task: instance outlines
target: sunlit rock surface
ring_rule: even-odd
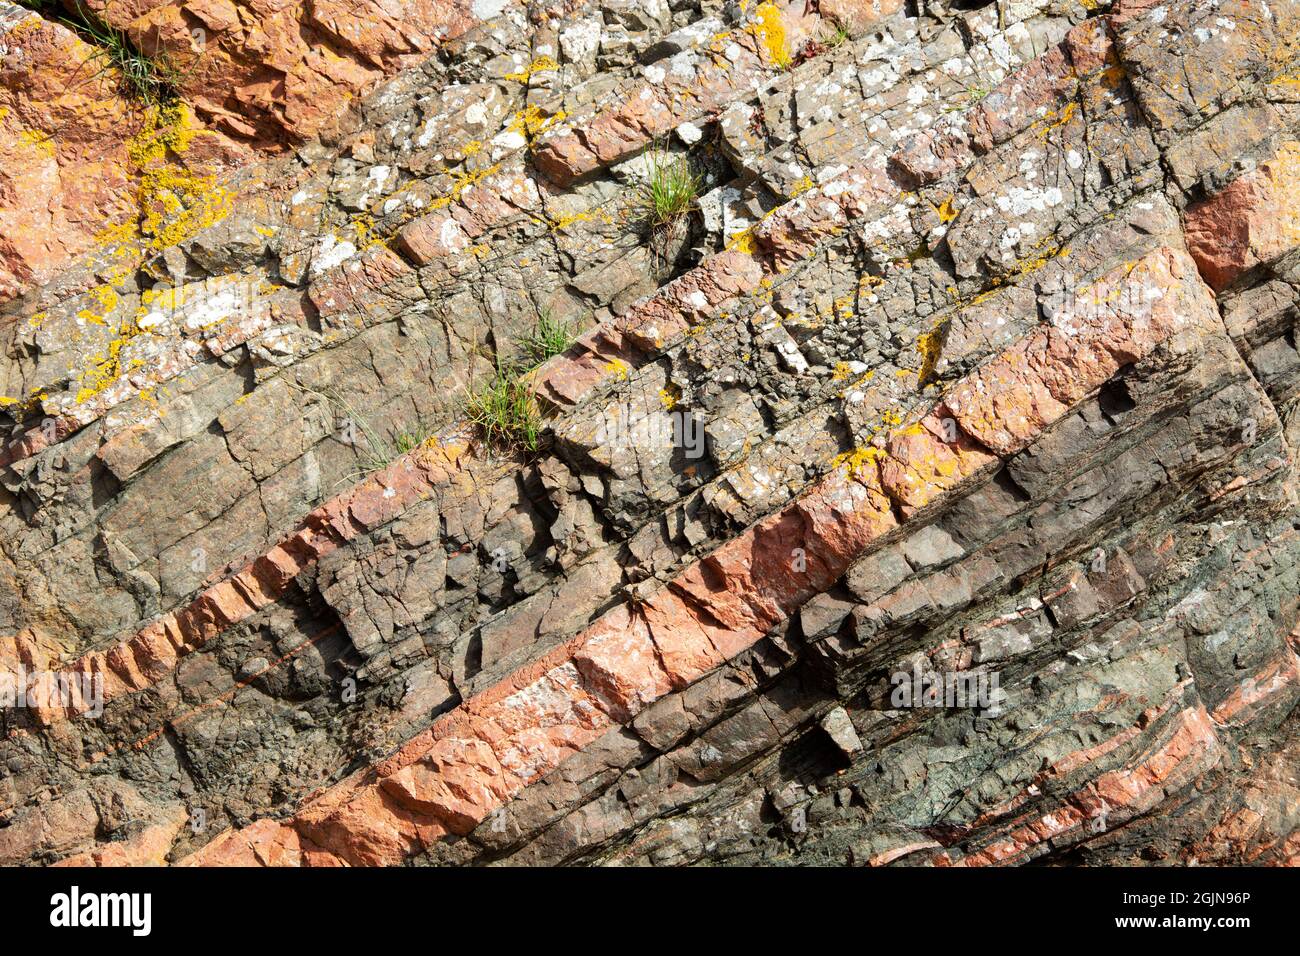
[[[142,99],[77,25],[0,0],[0,416],[0,703],[0,863],[263,865],[538,864],[1171,865],[1300,863],[1300,512],[1293,455],[1300,384],[1300,10],[1263,0],[819,0],[541,0],[297,5],[95,0],[82,12],[162,71],[163,95]],[[503,367],[540,410],[537,441],[488,441],[472,401]],[[667,169],[691,179],[681,215],[659,216],[648,197]]]

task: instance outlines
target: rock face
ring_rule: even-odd
[[[108,222],[127,219],[131,211],[126,141],[132,125],[127,102],[116,96],[116,85],[108,74],[97,74],[93,48],[59,24],[44,21],[39,15],[6,3],[0,7],[0,161],[0,302],[10,300],[24,287],[49,280],[74,256],[87,250]]]
[[[881,865],[1300,864],[1300,513],[1294,445],[1300,384],[1300,11],[1260,0],[1023,0],[1002,4],[569,0],[279,5],[97,0],[89,9],[139,50],[177,65],[176,99],[136,102],[110,69],[73,83],[99,57],[88,38],[0,0],[0,327],[3,331],[0,530],[0,863],[247,865],[838,863]],[[468,401],[499,369],[513,367],[543,414],[538,442],[511,450],[484,439]],[[673,167],[696,177],[693,208],[656,221],[648,185]],[[573,332],[568,350],[538,352],[539,328]]]

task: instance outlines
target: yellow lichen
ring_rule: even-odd
[[[762,2],[755,10],[755,18],[749,28],[758,43],[765,60],[775,68],[782,70],[792,66],[792,57],[788,47],[787,32],[779,9],[773,2]]]
[[[1055,258],[1067,257],[1070,253],[1070,247],[1058,247],[1048,239],[1038,244],[1035,253],[1016,262],[1004,276],[995,276],[987,289],[963,299],[954,285],[947,287],[947,291],[957,306],[964,308],[982,303],[996,296],[1009,284],[1044,267]]]
[[[365,251],[381,245],[386,245],[392,238],[383,236],[375,227],[374,217],[368,214],[363,213],[354,218],[350,224],[354,231],[356,240],[354,244],[359,251]],[[336,237],[341,241],[341,237]]]
[[[35,409],[48,398],[47,392],[38,388],[32,391],[27,399],[20,399],[7,396],[0,396],[0,408],[10,409],[11,417],[18,419]]]
[[[733,251],[751,255],[755,252],[757,247],[752,226],[736,233],[725,246],[726,251]]]
[[[18,142],[22,145],[30,147],[43,156],[52,157],[55,152],[54,137],[48,132],[27,130],[21,133],[18,138]]]
[[[954,197],[950,195],[943,202],[938,205],[933,207],[938,215],[941,223],[948,223],[954,221],[957,217],[958,213],[954,206]]]
[[[1270,81],[1270,85],[1289,86],[1300,88],[1300,71],[1296,71],[1288,74],[1283,74],[1276,77]]]
[[[159,250],[178,245],[227,216],[231,210],[234,196],[216,185],[214,175],[200,175],[179,165],[175,158],[187,152],[194,138],[202,132],[194,127],[192,114],[183,103],[171,103],[149,108],[142,129],[128,141],[128,156],[137,177],[136,201],[140,211],[139,234],[149,248]]]
[[[137,238],[136,224],[131,222],[126,222],[108,227],[95,234],[95,241],[104,246],[129,243]]]
[[[838,394],[840,398],[847,398],[855,392],[864,387],[875,375],[875,369],[866,371],[866,372],[839,390]]]
[[[944,318],[932,329],[919,335],[917,339],[916,347],[922,361],[921,369],[918,374],[918,388],[922,388],[933,380],[935,372],[950,323],[950,319]]]
[[[521,82],[528,82],[534,73],[540,72],[555,71],[559,69],[559,64],[555,59],[549,56],[544,55],[536,59],[521,71],[504,74],[505,79]]]
[[[870,445],[864,445],[838,455],[831,462],[832,470],[843,469],[848,476],[855,478],[873,474],[876,468],[876,463],[883,454],[882,450]]]
[[[469,172],[460,172],[453,174],[453,184],[450,192],[433,200],[428,206],[429,211],[444,208],[459,200],[465,191],[476,185],[486,177],[498,171],[501,164],[494,164],[481,170]]]
[[[106,319],[118,306],[120,298],[116,290],[109,283],[93,288],[88,294],[97,310],[89,307],[78,311],[78,317],[87,322],[98,325],[107,325]]]
[[[855,314],[855,296],[851,294],[836,298],[832,303],[832,310],[833,314],[841,319],[847,320]]]
[[[562,110],[550,115],[543,113],[540,108],[535,105],[530,105],[516,112],[507,126],[508,130],[522,135],[530,143],[547,130],[565,119],[568,115]]]
[[[1037,247],[1041,250],[1032,256],[1017,262],[1011,273],[1014,278],[1021,278],[1042,268],[1053,259],[1067,257],[1070,253],[1069,247],[1060,247],[1050,243]]]
[[[580,212],[562,216],[549,222],[548,225],[554,231],[561,231],[576,223],[585,221],[591,218],[591,213],[587,212]]]
[[[46,21],[38,14],[32,13],[29,17],[13,25],[8,31],[8,37],[12,40],[17,39],[20,35],[32,30],[35,30],[44,25]]]
[[[79,378],[80,387],[74,400],[79,404],[96,396],[115,383],[123,373],[140,366],[140,361],[136,360],[124,367],[122,361],[122,350],[143,331],[138,327],[138,316],[133,316],[118,327],[117,334],[102,351],[90,357],[89,366]]]

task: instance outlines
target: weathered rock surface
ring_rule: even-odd
[[[1294,453],[1300,378],[1300,18],[1293,5],[1247,0],[1017,0],[1002,5],[884,0],[443,2],[285,6],[96,0],[98,19],[185,67],[178,101],[140,108],[106,75],[73,96],[62,79],[95,58],[85,38],[0,1],[0,319],[6,439],[0,453],[0,667],[33,693],[0,713],[0,863],[247,865],[849,863],[857,865],[1300,864],[1300,506]],[[503,363],[541,363],[523,380],[546,414],[537,448],[508,454],[475,433],[465,402]],[[667,229],[647,221],[645,182],[669,154],[699,175],[698,206]],[[563,354],[537,357],[529,339],[541,321],[576,333]]]

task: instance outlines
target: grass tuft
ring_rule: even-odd
[[[146,104],[155,106],[175,101],[179,97],[178,88],[182,77],[165,52],[159,51],[150,56],[136,49],[122,32],[107,26],[88,16],[83,16],[77,27],[98,49],[97,55],[105,65],[120,74],[124,92]]]
[[[574,342],[576,335],[575,330],[569,321],[554,319],[549,312],[543,312],[532,330],[521,342],[524,355],[533,366],[540,365],[555,356],[564,353]]]
[[[95,48],[94,58],[101,64],[97,73],[114,72],[119,75],[123,93],[150,106],[173,102],[179,98],[179,86],[184,77],[165,51],[157,50],[152,56],[137,49],[123,32],[107,25],[78,1],[74,9],[65,11],[56,0],[19,0],[20,5],[55,20],[74,32]]]
[[[849,32],[842,24],[836,23],[825,26],[821,40],[822,44],[829,50],[835,49],[841,46],[851,38]]]
[[[403,431],[398,433],[394,441],[394,445],[396,453],[395,458],[405,455],[426,444],[435,436],[436,431],[423,423],[419,423],[414,432]]]
[[[697,199],[702,180],[685,158],[671,156],[664,149],[654,148],[648,159],[648,178],[641,191],[640,202],[646,218],[654,228],[670,227],[690,211]]]
[[[963,100],[944,107],[944,113],[956,113],[973,107],[991,92],[991,88],[976,85],[965,88]]]
[[[498,363],[496,372],[487,383],[470,394],[465,415],[477,428],[486,443],[499,449],[537,451],[542,428],[540,411],[528,385],[527,374],[518,368]]]

